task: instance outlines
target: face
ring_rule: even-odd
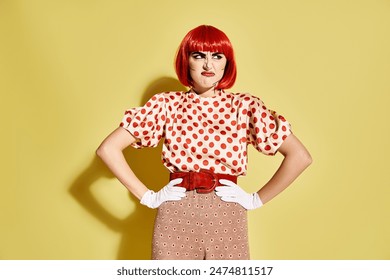
[[[190,74],[193,81],[193,86],[195,90],[203,91],[208,90],[215,87],[220,80],[222,79],[227,60],[224,54],[216,52],[208,52],[198,51],[196,52],[192,52],[189,57],[189,62]]]

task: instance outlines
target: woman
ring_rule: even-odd
[[[311,162],[310,154],[297,138],[291,132],[289,123],[281,116],[266,108],[261,99],[246,93],[231,93],[224,90],[233,86],[236,78],[236,68],[232,46],[227,36],[221,31],[211,26],[202,25],[190,31],[181,42],[175,61],[176,72],[181,83],[190,88],[187,92],[169,92],[155,94],[143,107],[127,110],[119,127],[106,138],[96,152],[126,188],[139,199],[140,203],[151,208],[158,208],[154,229],[152,259],[249,259],[247,228],[247,211],[261,207],[290,185]],[[154,192],[146,187],[131,170],[124,157],[122,151],[130,145],[137,148],[146,147],[154,147],[164,138],[162,155],[163,163],[170,172],[170,182],[158,192]],[[257,150],[267,155],[274,155],[278,150],[285,158],[272,178],[257,192],[249,194],[237,185],[237,177],[246,174],[247,166],[247,144],[252,144]]]

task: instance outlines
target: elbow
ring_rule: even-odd
[[[313,160],[310,154],[303,144],[293,135],[292,135],[291,139],[290,137],[286,139],[285,144],[283,143],[279,150],[283,155],[284,157],[290,159],[288,160],[294,162],[295,165],[300,168],[303,169],[307,168],[308,166],[312,164]]]
[[[102,159],[104,159],[109,153],[109,149],[106,144],[102,143],[96,150],[95,152],[98,157]]]
[[[285,154],[285,158],[288,158],[295,162],[295,165],[300,167],[301,169],[305,169],[310,165],[312,164],[313,160],[309,152],[305,149],[299,149],[301,150],[297,150],[293,151],[290,153]]]
[[[307,151],[306,151],[302,153],[301,154],[300,156],[302,164],[306,167],[305,168],[312,164],[313,160],[309,152]]]
[[[112,157],[114,157],[118,154],[122,152],[122,149],[113,143],[109,141],[103,141],[103,143],[97,148],[95,152],[97,156],[105,162],[109,161]]]
[[[100,146],[96,149],[95,154],[100,158],[102,158],[103,154],[103,150],[102,146]]]

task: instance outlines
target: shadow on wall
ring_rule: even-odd
[[[94,182],[103,177],[110,178],[115,178],[109,170],[97,156],[95,156],[90,164],[74,181],[70,187],[69,191],[73,198],[77,201],[92,215],[112,230],[122,234],[122,238],[118,252],[117,259],[138,260],[151,259],[151,246],[154,220],[156,211],[139,204],[139,201],[129,193],[130,200],[134,202],[136,206],[135,210],[125,219],[119,219],[111,214],[109,209],[104,209],[94,197],[91,189]],[[129,148],[125,149],[124,154],[134,172],[138,177],[147,187],[156,191],[165,185],[168,181],[168,170],[161,164],[161,158],[162,140],[156,148],[140,149]],[[143,95],[142,102],[138,106],[143,106],[153,95],[160,92],[177,90],[180,91],[186,90],[176,79],[164,77],[154,81],[148,86]]]

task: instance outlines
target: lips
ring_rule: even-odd
[[[212,77],[216,74],[212,72],[210,72],[205,71],[200,74],[207,77]]]

